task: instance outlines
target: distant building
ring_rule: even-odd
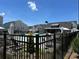
[[[14,25],[15,24],[11,23],[9,28],[8,31],[9,34],[14,34]]]
[[[59,27],[65,27],[70,29],[75,28],[77,28],[77,21],[68,21],[64,22],[58,22],[52,23],[48,23],[48,26],[51,26],[53,24],[59,24]]]
[[[45,32],[44,30],[47,26],[47,28],[52,26],[52,27],[56,28],[54,27],[62,27],[70,29],[75,28],[77,28],[77,21],[68,21],[64,22],[54,22],[45,24],[41,24],[32,26],[32,29],[35,31],[41,32],[41,33]]]
[[[0,26],[3,26],[3,16],[0,16]]]

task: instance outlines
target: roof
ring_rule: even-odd
[[[74,28],[70,30],[72,31],[70,32],[79,31],[77,28]]]
[[[60,24],[51,24],[51,26],[58,26]]]
[[[65,30],[71,30],[65,27],[60,27],[60,29]]]
[[[63,27],[58,27],[52,28],[48,27],[50,28],[46,28],[44,29],[56,30],[70,30],[70,29]]]
[[[62,34],[63,32],[64,31],[69,31],[70,29],[63,27],[52,27],[54,28],[50,27],[49,28],[45,28],[45,30],[51,33],[54,33],[60,31]]]
[[[1,31],[2,30],[6,28],[0,27]]]

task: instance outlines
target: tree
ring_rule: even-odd
[[[48,23],[48,21],[45,21],[45,23]]]
[[[79,29],[79,24],[77,24],[77,29]]]

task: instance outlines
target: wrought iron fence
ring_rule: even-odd
[[[6,34],[6,33],[0,35],[0,36],[3,35],[1,36],[5,39],[3,41],[0,39],[3,43],[1,47],[0,46],[0,50],[2,47],[3,51],[3,58],[1,59],[64,59],[64,56],[67,51],[69,45],[73,37],[75,37],[76,33],[75,32],[73,33],[59,34],[54,33],[51,35],[37,35],[33,36],[25,35],[17,35],[13,34],[15,35]]]

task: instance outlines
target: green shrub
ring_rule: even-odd
[[[73,50],[78,53],[79,53],[79,37],[76,37],[72,43]]]

